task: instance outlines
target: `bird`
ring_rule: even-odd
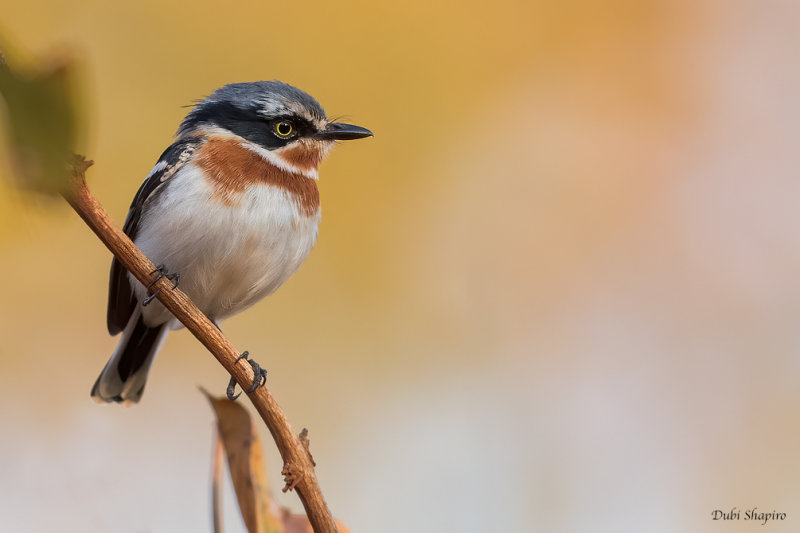
[[[215,90],[207,98],[197,101],[180,124],[173,143],[163,153],[134,196],[122,230],[158,268],[152,273],[173,280],[173,288],[178,285],[218,328],[221,321],[244,310],[275,291],[300,267],[317,239],[320,216],[320,199],[317,185],[319,165],[336,142],[370,137],[374,134],[364,127],[329,120],[320,104],[309,94],[291,85],[275,80],[227,84]],[[110,271],[107,324],[110,335],[122,334],[120,341],[92,387],[91,397],[99,403],[136,404],[142,397],[150,368],[169,331],[183,326],[118,260],[113,258]],[[259,386],[259,375],[252,387]]]

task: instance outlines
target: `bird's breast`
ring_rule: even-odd
[[[247,148],[240,140],[229,138],[211,138],[205,142],[197,152],[195,159],[195,164],[214,188],[213,200],[226,205],[233,206],[239,202],[243,193],[251,186],[256,185],[270,186],[286,191],[288,197],[296,203],[302,214],[312,216],[319,209],[319,195],[316,180],[305,174],[313,163],[314,172],[319,160],[310,161],[309,156],[299,157],[306,152],[298,154],[291,152],[292,158],[284,159],[274,154],[272,162],[254,149]],[[295,159],[303,163],[303,166],[293,165]]]
[[[208,316],[221,319],[244,309],[275,290],[301,265],[315,243],[320,216],[319,197],[315,180],[297,175],[304,181],[292,180],[256,161],[251,161],[250,155],[220,143],[209,150],[228,150],[224,164],[201,149],[197,158],[173,177],[158,198],[145,210],[136,243],[154,263],[166,265],[171,271],[180,273],[181,287]],[[152,322],[160,321],[154,304],[144,310]],[[137,292],[143,294],[143,287],[139,286]]]

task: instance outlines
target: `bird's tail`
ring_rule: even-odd
[[[91,393],[92,398],[99,403],[104,402],[116,402],[126,404],[136,403],[141,399],[149,370],[155,356],[165,339],[169,329],[166,323],[154,328],[146,326],[142,319],[141,310],[137,305],[123,332],[120,342],[94,384]]]

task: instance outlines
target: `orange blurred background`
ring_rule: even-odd
[[[329,114],[373,129],[375,139],[340,145],[321,168],[323,217],[318,244],[304,265],[274,296],[222,325],[228,337],[269,369],[269,385],[296,429],[308,426],[322,489],[335,514],[355,532],[617,531],[751,531],[761,526],[743,520],[745,509],[786,512],[786,521],[768,524],[770,531],[797,531],[800,526],[800,432],[797,413],[800,405],[800,214],[797,210],[800,71],[797,67],[799,3],[779,0],[635,0],[544,2],[195,2],[183,6],[151,1],[125,3],[28,0],[0,24],[12,60],[25,67],[48,55],[69,53],[80,61],[87,121],[81,150],[97,162],[89,174],[91,188],[120,224],[133,196],[194,100],[229,82],[279,78],[314,94]],[[89,389],[117,342],[104,329],[109,253],[64,203],[14,191],[3,179],[0,195],[0,531],[210,531],[208,493],[213,416],[197,385],[223,395],[228,375],[185,330],[172,334],[158,358],[142,403],[132,409],[91,404]],[[280,460],[265,431],[271,481],[280,488]],[[713,510],[741,509],[742,521],[712,521]],[[229,499],[227,531],[244,531]],[[295,495],[283,495],[280,502],[301,509]],[[10,172],[4,145],[0,172]]]

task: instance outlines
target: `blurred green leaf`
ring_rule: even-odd
[[[74,69],[72,62],[64,60],[54,62],[35,75],[14,71],[0,56],[0,94],[5,102],[12,161],[20,187],[50,194],[58,194],[68,187],[77,128],[75,106],[70,88]]]

